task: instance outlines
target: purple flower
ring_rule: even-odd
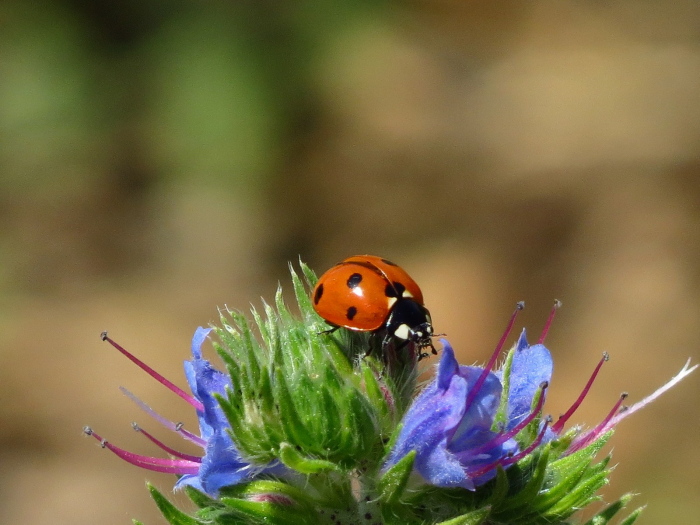
[[[102,445],[130,463],[152,471],[171,473],[181,475],[174,488],[180,488],[189,485],[215,497],[221,488],[250,480],[260,473],[282,473],[285,469],[281,464],[253,465],[242,458],[229,434],[230,426],[214,394],[224,395],[233,388],[230,377],[212,366],[210,362],[202,357],[201,347],[211,329],[200,328],[196,330],[192,342],[192,359],[184,363],[185,374],[194,396],[188,394],[131,354],[103,333],[101,337],[152,376],[186,401],[196,410],[199,422],[200,432],[196,435],[184,429],[182,425],[174,423],[162,417],[128,391],[122,388],[123,392],[149,414],[162,424],[203,449],[202,457],[181,453],[167,446],[135,424],[134,428],[174,458],[168,459],[138,455],[124,450],[109,443],[89,428],[85,427],[85,432],[101,441]]]
[[[522,443],[518,434],[541,415],[546,391],[552,376],[553,364],[550,352],[543,344],[555,312],[561,303],[557,302],[536,345],[528,345],[524,329],[513,350],[509,368],[507,361],[503,369],[491,372],[512,327],[518,310],[523,306],[519,304],[487,365],[483,368],[458,365],[448,341],[442,340],[444,347],[435,378],[416,398],[404,416],[398,437],[384,465],[384,471],[394,465],[411,451],[416,451],[414,468],[427,483],[440,487],[460,487],[473,490],[494,477],[498,467],[506,468],[531,453],[542,444],[557,438],[563,433],[565,424],[584,400],[604,362],[608,360],[607,354],[603,355],[578,398],[564,415],[552,426],[549,417],[539,422],[538,435],[528,443]],[[609,413],[598,425],[584,432],[577,429],[568,447],[561,455],[569,455],[589,445],[612,429],[624,418],[648,404],[683,379],[698,366],[689,367],[689,362],[674,378],[645,399],[628,408],[621,406],[627,394],[622,394]],[[500,400],[507,384],[507,400]]]
[[[519,344],[519,356],[514,359],[511,375],[512,386],[508,398],[508,423],[503,430],[494,430],[494,423],[499,407],[503,388],[499,374],[484,368],[458,365],[448,341],[442,340],[444,346],[436,377],[415,400],[404,417],[400,433],[384,467],[389,468],[412,450],[416,450],[415,469],[428,483],[441,487],[461,487],[473,490],[493,477],[498,466],[507,467],[532,450],[532,445],[521,451],[515,436],[539,414],[544,398],[544,390],[551,374],[551,358],[548,370],[540,365],[547,361],[548,351],[541,345],[528,347],[523,335]],[[531,364],[525,355],[531,348],[538,358]],[[532,399],[540,391],[540,401],[535,409],[531,409]],[[537,446],[543,437],[542,431],[533,446]]]

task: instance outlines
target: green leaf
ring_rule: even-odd
[[[405,489],[410,475],[412,471],[416,456],[416,451],[412,450],[386,471],[379,481],[377,488],[380,500],[390,505],[399,502]]]
[[[294,470],[303,474],[314,474],[323,472],[338,471],[340,470],[339,466],[329,461],[318,459],[314,459],[303,456],[293,445],[284,442],[280,444],[280,459],[285,465]]]
[[[199,521],[184,513],[178,509],[173,505],[152,485],[148,482],[147,487],[150,492],[153,499],[161,512],[170,525],[202,525]]]

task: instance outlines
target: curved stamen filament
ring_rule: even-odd
[[[472,388],[470,390],[465,403],[465,412],[467,411],[473,402],[494,366],[498,357],[499,356],[507,338],[510,334],[514,325],[518,313],[524,309],[524,302],[517,302],[516,308],[512,314],[508,324],[490,359]]]
[[[485,474],[498,467],[498,466],[505,467],[515,463],[533,452],[541,443],[552,418],[548,416],[541,430],[538,435],[529,446],[522,451],[506,458],[505,459],[501,458],[489,464],[472,471],[467,472],[470,478],[475,478]]]
[[[130,398],[135,404],[151,417],[157,421],[162,425],[172,431],[181,434],[186,439],[203,448],[206,446],[206,441],[198,436],[191,433],[183,428],[181,423],[175,423],[167,419],[156,412],[148,405],[124,387],[119,387],[123,394]]]
[[[187,393],[146,364],[114,341],[108,336],[106,331],[101,333],[101,339],[108,342],[122,354],[133,362],[140,368],[191,405],[197,410],[202,411],[204,410],[202,403]]]
[[[583,434],[573,441],[570,447],[566,450],[565,455],[571,454],[587,446],[600,436],[607,429],[607,425],[620,410],[625,399],[629,395],[625,392],[620,395],[618,400],[603,421],[594,428]]]
[[[540,396],[534,409],[521,422],[510,430],[502,433],[498,435],[491,440],[478,447],[469,450],[469,455],[477,455],[488,451],[514,437],[536,418],[541,411],[545,400],[545,392],[548,387],[548,382],[543,382],[540,388]]]
[[[537,344],[541,344],[543,343],[550,328],[556,313],[557,309],[561,307],[561,301],[555,299],[554,305],[549,315],[541,334],[539,340],[538,338]]]
[[[603,364],[609,360],[609,354],[605,351],[602,357],[576,401],[571,406],[564,415],[560,416],[556,423],[552,426],[552,430],[559,435],[563,427],[569,419],[579,407],[588,393],[600,370]]]
[[[84,432],[88,435],[92,436],[100,442],[103,448],[107,448],[113,453],[122,459],[133,465],[149,470],[158,472],[180,474],[197,474],[201,464],[181,459],[178,460],[158,458],[140,455],[132,453],[111,444],[96,433],[89,427],[85,427]]]
[[[143,435],[148,439],[170,455],[183,459],[194,462],[199,463],[202,461],[201,457],[196,456],[183,453],[173,449],[164,444],[164,443],[156,438],[151,434],[139,426],[135,422],[131,424],[135,430]]]

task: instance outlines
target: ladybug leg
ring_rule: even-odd
[[[339,329],[341,327],[334,325],[332,325],[331,328],[322,331],[317,333],[317,335],[329,335],[333,333]]]
[[[418,354],[418,358],[417,361],[419,361],[421,360],[429,357],[429,354],[426,352],[420,352],[419,350]]]
[[[381,345],[382,350],[386,350],[394,339],[393,335],[387,331],[384,336],[382,340]],[[405,346],[408,342],[408,340],[403,340],[403,342],[396,346],[394,350],[398,351]]]
[[[431,339],[428,345],[431,349],[432,354],[434,355],[438,355],[438,352],[434,346]]]

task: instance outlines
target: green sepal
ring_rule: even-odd
[[[510,377],[512,368],[512,364],[515,353],[515,344],[508,353],[503,366],[502,381],[502,388],[499,406],[492,425],[491,430],[496,432],[505,427],[507,422],[508,412],[508,405],[510,385]]]
[[[521,489],[515,495],[511,496],[498,505],[497,512],[494,512],[494,516],[505,521],[509,521],[513,515],[521,515],[533,501],[540,492],[543,486],[547,472],[547,468],[549,461],[549,447],[545,446],[543,449],[526,458],[527,463],[534,464],[531,473],[529,473],[527,481]]]
[[[538,502],[541,508],[550,508],[556,505],[572,491],[585,475],[587,470],[596,467],[591,467],[592,460],[605,444],[612,434],[612,431],[605,434],[586,447],[574,453],[554,461],[548,466],[548,478],[546,486],[547,490],[541,494]],[[592,471],[597,474],[599,469]]]
[[[135,519],[132,519],[132,525],[143,525],[143,523]]]
[[[302,511],[285,506],[278,505],[267,502],[258,502],[240,499],[223,497],[222,501],[226,503],[226,509],[213,509],[201,513],[201,517],[207,524],[222,525],[314,525],[318,523],[316,516],[309,516],[308,511]]]
[[[381,388],[375,371],[367,362],[363,360],[360,365],[360,370],[368,400],[378,415],[382,435],[389,435],[395,425],[390,408],[385,395]]]
[[[645,510],[646,506],[642,506],[633,511],[633,512],[619,523],[618,525],[632,525],[642,513]]]
[[[211,508],[199,513],[200,517],[211,520],[218,525],[224,525],[237,523],[294,524],[304,525],[316,523],[317,519],[313,502],[305,492],[289,484],[274,480],[261,480],[222,489],[222,495],[219,499],[220,503],[219,508]],[[270,495],[273,501],[258,501],[254,499]],[[274,501],[276,495],[280,501]],[[288,504],[281,501],[287,500]]]
[[[493,485],[492,491],[486,501],[486,502],[490,507],[495,508],[499,506],[504,500],[508,494],[510,486],[509,480],[505,469],[499,465],[496,471],[496,475]]]
[[[303,474],[315,474],[325,472],[340,471],[339,466],[330,461],[319,459],[312,459],[304,456],[292,445],[285,442],[281,442],[279,452],[279,458],[287,467]]]
[[[281,368],[275,371],[275,380],[273,386],[275,390],[275,399],[279,406],[279,411],[283,416],[280,421],[286,440],[307,450],[311,448],[315,445],[315,440],[308,432],[304,423],[300,418],[287,383],[287,377]]]
[[[397,462],[383,474],[379,481],[377,488],[379,495],[379,499],[386,504],[391,505],[399,502],[408,482],[416,457],[416,451],[412,450]]]
[[[200,508],[215,507],[222,506],[218,500],[212,498],[206,494],[198,490],[191,486],[185,486],[184,489],[187,495],[190,499],[196,506]]]
[[[624,495],[591,518],[585,525],[607,525],[614,516],[628,505],[629,502],[633,499],[634,495],[629,493]],[[638,514],[632,518],[634,522]],[[630,519],[633,515],[629,515],[626,519]]]
[[[448,520],[436,523],[436,525],[480,525],[488,518],[491,511],[491,507],[485,507]]]
[[[179,510],[152,485],[147,482],[147,487],[156,504],[166,520],[171,525],[201,525],[201,522]]]

